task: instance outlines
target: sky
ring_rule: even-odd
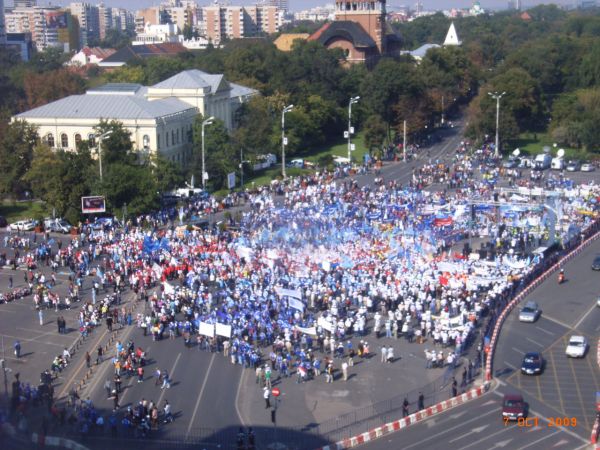
[[[472,0],[422,0],[424,8],[429,10],[459,8],[467,8],[472,4]],[[128,9],[133,10],[160,4],[162,0],[104,0],[104,4],[108,6],[124,7]],[[297,11],[327,4],[328,0],[289,0],[291,11]],[[483,8],[494,9],[506,9],[509,0],[480,0],[480,3]],[[565,5],[574,5],[576,0],[565,0],[545,1],[523,0],[523,4],[525,8],[531,7],[541,3],[553,3]],[[388,10],[392,11],[394,6],[409,5],[413,8],[417,0],[387,0]],[[50,4],[65,6],[69,4],[70,0],[38,0],[38,4]],[[258,0],[229,0],[229,4],[234,5],[254,5],[261,2]],[[196,0],[197,4],[201,6],[212,4],[213,0]],[[100,0],[82,0],[93,4],[100,3]],[[11,4],[12,0],[6,0],[4,4]],[[221,0],[221,4],[228,3],[224,0]],[[329,4],[334,2],[329,0]]]

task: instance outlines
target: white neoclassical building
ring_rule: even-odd
[[[258,91],[226,81],[223,75],[215,75],[196,70],[187,70],[153,86],[145,87],[138,84],[111,83],[89,90],[84,94],[70,96],[14,116],[12,120],[24,120],[37,127],[40,137],[52,147],[73,150],[81,140],[90,140],[95,147],[94,129],[101,120],[118,120],[130,132],[135,149],[141,153],[158,153],[173,162],[184,164],[190,160],[192,149],[192,128],[196,115],[201,112],[204,117],[213,116],[223,121],[230,130],[233,126],[233,117],[238,107]]]

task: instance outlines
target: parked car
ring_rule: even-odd
[[[569,339],[568,344],[566,348],[566,356],[574,358],[582,358],[585,356],[588,346],[587,340],[584,336],[574,335]]]
[[[32,219],[25,219],[27,220],[23,220],[15,222],[10,225],[10,229],[12,230],[19,231],[30,231],[34,230],[37,225],[37,221],[36,221]]]
[[[537,303],[533,301],[528,301],[521,310],[519,314],[519,321],[532,323],[536,321],[539,317],[541,313]]]
[[[510,157],[509,159],[503,162],[502,166],[507,169],[511,169],[519,167],[520,162],[519,158]]]
[[[512,420],[516,421],[520,418],[527,418],[527,406],[521,394],[505,394],[503,398],[502,409],[502,415],[504,420]]]
[[[521,367],[521,373],[527,375],[532,375],[541,374],[543,370],[543,366],[544,362],[542,355],[538,352],[531,352],[524,355]]]
[[[593,261],[591,267],[591,269],[596,271],[600,270],[600,255],[598,256],[596,256]]]
[[[533,164],[534,166],[532,159],[523,157],[521,159],[518,167],[521,168],[532,168]]]
[[[582,172],[591,172],[595,170],[595,169],[594,165],[588,162],[586,162],[582,164],[581,169]]]
[[[46,219],[44,222],[45,229],[48,231],[61,233],[65,234],[69,233],[72,227],[66,220],[61,218],[55,219]]]
[[[581,162],[577,160],[572,160],[570,161],[569,161],[566,167],[566,170],[570,172],[573,172],[581,170]]]
[[[304,160],[300,159],[294,159],[287,164],[287,167],[298,168],[303,168],[304,166]]]
[[[5,217],[1,216],[0,217],[0,228],[3,228],[8,226],[8,223]]]

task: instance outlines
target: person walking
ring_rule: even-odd
[[[103,360],[103,350],[102,346],[98,346],[97,351],[96,365],[99,365]]]
[[[167,388],[168,390],[171,386],[171,381],[169,377],[168,371],[165,369],[163,372],[163,382],[161,388],[162,389]]]
[[[452,387],[452,397],[456,397],[458,392],[457,389],[457,381],[454,376],[453,378]]]
[[[17,359],[19,359],[21,355],[21,344],[19,340],[16,340],[14,344],[14,352]]]
[[[384,345],[381,349],[381,362],[383,363],[387,361],[387,351],[388,351],[386,346]]]
[[[265,401],[265,409],[269,409],[271,407],[270,402],[270,391],[268,387],[266,385],[263,389],[263,397]]]
[[[144,371],[143,366],[142,368],[141,366],[137,368],[137,372],[138,378],[137,382],[140,383],[144,382],[143,381]],[[166,377],[166,374],[165,375]]]
[[[418,401],[418,410],[422,410],[425,409],[424,404],[424,396],[422,392],[419,392]]]
[[[89,352],[90,351],[86,351],[85,358],[87,368],[90,368],[91,366],[91,356]]]
[[[114,390],[113,391],[113,410],[118,410],[120,406],[119,405],[119,394],[116,389]]]
[[[107,393],[107,398],[110,398],[112,393],[111,381],[108,378],[105,382],[104,387]]]
[[[41,308],[41,306],[38,310],[38,315],[40,326],[42,326],[44,325],[43,316],[43,312]]]
[[[173,417],[171,411],[171,406],[168,401],[169,400],[165,400],[165,404],[163,409],[164,415],[164,423],[168,423],[173,422]]]
[[[12,275],[10,276],[9,277],[9,289],[12,289],[13,287],[13,279]]]
[[[343,375],[343,380],[346,381],[348,380],[348,363],[345,361],[344,361],[341,366]]]

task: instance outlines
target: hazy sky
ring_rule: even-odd
[[[421,0],[426,9],[446,9],[454,7],[459,8],[464,8],[469,7],[473,2],[469,0]],[[107,6],[115,6],[124,7],[132,10],[154,5],[160,4],[162,0],[103,0]],[[310,8],[328,3],[328,0],[289,0],[290,8],[294,11]],[[479,0],[483,8],[498,9],[505,9],[509,0]],[[553,3],[567,5],[574,5],[576,0],[557,0],[553,2],[549,1],[523,0],[523,4],[525,8],[529,7],[542,3]],[[394,10],[393,6],[408,5],[414,7],[416,0],[387,0],[388,10]],[[235,5],[253,5],[261,2],[259,0],[230,0],[228,4]],[[69,5],[70,0],[38,0],[39,4]],[[211,0],[196,0],[199,5],[208,5],[214,2]],[[94,4],[100,3],[100,0],[78,0]],[[13,0],[6,0],[4,4],[10,4]],[[226,0],[222,0],[220,3],[225,4]],[[330,0],[329,3],[334,3]]]

